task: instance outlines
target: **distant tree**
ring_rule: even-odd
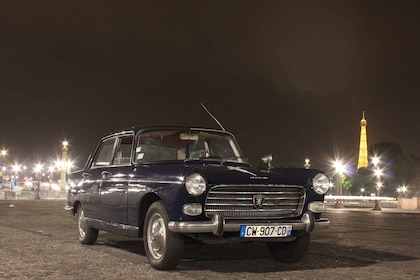
[[[399,144],[390,142],[383,142],[372,145],[369,149],[371,157],[376,156],[380,158],[380,167],[383,171],[383,189],[381,190],[381,194],[393,196],[397,196],[397,188],[403,185],[407,185],[411,183],[415,176],[415,164],[414,157],[406,153]]]
[[[420,157],[414,157],[415,167],[415,174],[413,179],[410,183],[408,187],[408,193],[416,197],[420,197]]]
[[[348,194],[352,195],[353,194],[354,194],[353,186],[353,182],[350,177],[349,177],[344,174],[343,173],[342,180],[342,184],[343,190],[346,190]],[[343,194],[345,194],[344,191]]]
[[[351,192],[354,195],[362,194],[363,195],[368,195],[374,193],[375,193],[375,187],[373,179],[372,181],[373,173],[372,175],[372,170],[368,168],[360,168],[357,172],[351,176],[352,185]]]

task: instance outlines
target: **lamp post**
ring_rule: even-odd
[[[68,145],[69,145],[68,141],[63,141],[62,143],[62,147],[61,152],[62,150],[61,168],[61,174],[60,187],[63,188],[66,186],[66,182],[67,164],[67,159]]]
[[[6,169],[4,165],[4,158],[5,158],[7,154],[7,150],[3,149],[2,150],[0,154],[1,156],[1,165],[2,169],[0,171],[0,189],[4,188],[3,187],[3,174]]]
[[[21,169],[21,166],[19,164],[15,164],[12,168],[15,175],[14,176],[11,181],[10,190],[13,191],[15,186],[18,184],[18,174]]]
[[[55,169],[53,165],[52,165],[48,168],[49,174],[49,176],[48,174],[50,189],[52,184],[54,177],[53,179],[54,171]]]
[[[35,175],[36,173],[37,184],[36,195],[34,199],[39,200],[40,198],[40,186],[41,184],[40,173],[42,169],[42,165],[41,164],[37,164],[34,169]]]
[[[380,189],[382,186],[381,178],[382,172],[382,171],[379,167],[380,161],[379,157],[375,156],[372,160],[373,165],[374,167],[374,171],[376,178],[376,197],[374,206],[373,210],[380,211],[381,211],[381,208],[379,200],[380,194]]]
[[[343,173],[345,168],[343,164],[339,161],[335,161],[334,163],[335,171],[336,169],[337,181],[337,186],[338,186],[337,190],[337,194],[338,198],[336,199],[335,208],[342,208],[344,207],[342,199],[343,192],[342,191],[342,183]]]

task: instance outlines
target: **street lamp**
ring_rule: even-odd
[[[380,158],[378,156],[374,156],[372,159],[372,163],[374,167],[377,167],[378,166],[380,162]]]
[[[402,197],[406,197],[405,196],[406,191],[407,193],[408,187],[404,185],[402,186],[397,188],[397,192],[401,195],[402,193]]]
[[[0,154],[1,156],[1,163],[2,169],[0,171],[0,189],[3,188],[3,173],[5,172],[6,168],[4,165],[4,158],[5,158],[7,154],[7,150],[3,149],[2,150]]]
[[[61,174],[60,187],[63,188],[66,186],[66,182],[67,164],[67,159],[68,145],[69,145],[68,141],[63,141],[62,143],[62,147],[61,152],[62,150],[61,168]]]
[[[343,174],[345,170],[345,166],[340,162],[342,161],[335,161],[334,163],[334,167],[336,171],[337,179],[337,187],[338,185],[337,192],[338,192],[337,195],[338,197],[335,204],[335,208],[342,208],[344,207],[342,199],[343,192],[342,189],[342,184]]]
[[[51,167],[50,165],[48,169],[49,173],[49,176],[48,174],[50,189],[52,184],[52,183],[54,179],[54,174],[55,168],[52,164]]]
[[[16,165],[13,165],[12,169],[15,175],[16,176],[12,177],[11,183],[10,188],[12,192],[14,188],[18,183],[18,174],[21,169],[21,166],[18,164],[14,164]]]
[[[37,186],[36,195],[34,199],[35,199],[39,200],[40,198],[40,186],[41,184],[40,173],[43,167],[42,168],[42,164],[37,164],[34,169],[35,175],[36,173],[37,183],[38,184]]]
[[[374,173],[376,177],[376,197],[374,206],[373,210],[381,211],[381,208],[379,200],[380,194],[380,189],[382,186],[381,177],[383,173],[383,171],[379,168],[380,162],[380,158],[376,156],[372,158],[372,162],[375,169],[374,168]]]

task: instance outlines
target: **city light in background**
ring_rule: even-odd
[[[373,210],[381,210],[380,201],[396,200],[398,198],[405,197],[409,191],[409,187],[405,184],[401,184],[407,177],[410,181],[409,173],[405,169],[411,164],[410,157],[405,156],[401,148],[396,143],[380,143],[371,145],[369,154],[367,147],[367,122],[365,118],[365,113],[364,111],[360,125],[361,129],[360,146],[357,168],[356,170],[350,159],[347,163],[345,157],[339,157],[336,153],[335,160],[329,160],[331,166],[329,170],[330,178],[335,177],[331,181],[335,183],[328,196],[326,196],[326,200],[333,200],[337,208],[342,207],[344,201],[354,200],[352,203],[357,203],[361,201],[374,201],[374,206]],[[352,156],[347,157],[352,159]]]
[[[27,190],[38,191],[35,199],[39,199],[39,190],[53,190],[57,191],[64,190],[62,184],[63,172],[65,173],[64,178],[73,168],[73,162],[65,156],[60,159],[48,159],[31,163],[27,161],[17,162],[11,162],[9,161],[15,158],[9,153],[7,149],[2,149],[0,153],[0,165],[1,169],[0,176],[0,190],[8,190],[15,191],[16,189],[21,190]],[[66,153],[68,151],[69,141],[62,141],[62,149],[66,149]]]
[[[381,187],[382,189],[383,184],[381,180],[381,176],[383,176],[383,172],[381,168],[380,167],[381,161],[379,157],[378,156],[374,156],[372,159],[372,163],[374,170],[374,174],[376,178],[376,197],[380,197]],[[381,206],[380,205],[379,200],[375,200],[375,202],[373,210],[381,210]]]

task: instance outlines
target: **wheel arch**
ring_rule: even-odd
[[[144,222],[146,214],[150,206],[155,202],[161,200],[161,198],[157,195],[154,193],[147,193],[142,199],[139,205],[139,223],[138,221],[139,227],[139,237],[143,237],[143,234]]]
[[[78,200],[77,200],[73,202],[72,214],[75,215],[77,214],[78,209],[81,205],[81,202]]]

